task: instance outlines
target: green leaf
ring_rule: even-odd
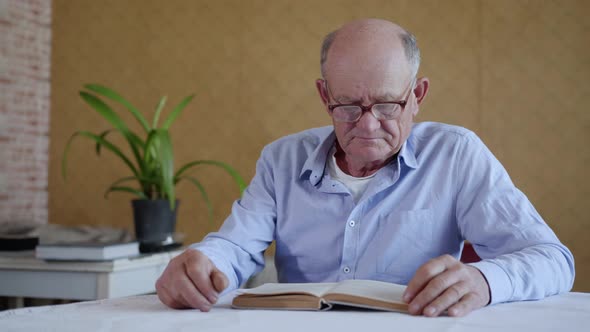
[[[143,141],[133,133],[129,131],[130,137],[136,144],[137,145],[143,149],[145,145]],[[109,129],[104,131],[98,136],[105,138],[109,133],[114,132],[120,132],[119,130],[113,129]],[[100,155],[101,145],[97,141],[96,146],[96,151],[97,155]]]
[[[134,144],[134,145],[139,147],[142,149],[144,149],[145,144],[144,143],[136,134],[131,131],[127,131],[128,139],[130,139]]]
[[[74,138],[78,136],[82,136],[87,137],[102,145],[109,150],[119,157],[131,170],[136,177],[138,177],[139,173],[131,161],[122,153],[120,149],[104,138],[89,132],[85,131],[78,131],[73,134],[68,141],[65,148],[64,153],[62,160],[62,175],[65,180],[66,178],[67,160],[67,156],[72,142]]]
[[[148,178],[151,183],[143,185],[145,192],[155,192],[160,199],[161,194],[162,182],[161,167],[159,155],[159,150],[160,144],[157,130],[153,129],[149,133],[146,142],[144,152],[145,170],[143,175]],[[151,196],[151,194],[147,196]]]
[[[198,189],[200,192],[202,197],[206,204],[208,212],[210,224],[213,220],[213,208],[211,202],[207,193],[203,185],[195,178],[188,176],[183,176],[179,178],[178,177],[176,182],[178,182],[182,180],[187,180],[194,184]]]
[[[103,139],[105,139],[108,134],[113,131],[116,131],[113,129],[109,129],[104,131],[98,136],[101,137]],[[96,143],[96,148],[95,146],[96,154],[99,155],[100,155],[101,143],[97,142]]]
[[[163,129],[157,129],[157,138],[159,142],[158,152],[162,176],[162,189],[169,201],[171,210],[174,210],[175,206],[174,176],[174,169],[172,143],[168,131]]]
[[[216,166],[221,168],[231,175],[234,181],[238,185],[241,195],[247,186],[244,180],[234,168],[227,164],[223,162],[212,160],[196,160],[198,161],[193,161],[186,164],[180,168],[177,172],[175,176],[177,178],[181,177],[183,173],[192,168],[198,165],[204,164]]]
[[[112,183],[107,189],[104,194],[104,196],[106,199],[108,194],[111,190],[111,188],[117,187],[119,184],[130,181],[134,180],[138,180],[137,177],[133,176],[127,176],[129,177],[124,177],[117,180]]]
[[[145,118],[133,105],[112,89],[106,87],[98,84],[87,84],[83,86],[89,90],[99,94],[105,97],[117,102],[121,104],[131,112],[131,113],[142,126],[147,133],[150,129],[149,124]]]
[[[160,114],[163,108],[166,103],[167,97],[165,96],[161,98],[157,106],[153,121],[152,127],[155,128],[157,128],[157,124],[159,119]]]
[[[142,199],[148,199],[144,193],[140,190],[135,189],[130,187],[120,186],[114,186],[116,187],[111,187],[106,191],[104,196],[106,200],[109,193],[115,191],[132,193],[136,195]]]
[[[154,160],[157,155],[157,139],[158,135],[156,130],[152,129],[148,134],[144,148],[144,159],[146,163],[147,164],[148,164],[153,160]]]
[[[87,103],[125,136],[132,150],[140,169],[143,170],[144,168],[143,160],[138,150],[138,145],[141,140],[129,130],[127,126],[115,112],[99,98],[91,94],[84,91],[80,91],[80,95],[83,99]]]
[[[163,126],[162,124],[162,129],[169,129],[169,128],[174,121],[186,106],[194,97],[195,96],[194,94],[184,98],[173,110],[168,116],[164,122]]]

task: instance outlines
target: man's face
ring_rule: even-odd
[[[380,163],[390,158],[398,152],[409,135],[413,123],[413,119],[417,112],[416,100],[413,95],[412,87],[413,79],[406,71],[393,70],[392,72],[371,73],[364,75],[358,73],[351,75],[344,73],[333,74],[329,80],[329,88],[332,93],[328,104],[338,104],[359,103],[366,105],[378,102],[407,100],[406,105],[398,118],[390,120],[379,120],[370,112],[364,112],[357,122],[343,122],[337,121],[332,118],[336,136],[339,144],[346,156],[346,160],[361,164]]]

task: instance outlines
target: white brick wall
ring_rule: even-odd
[[[0,223],[11,222],[46,223],[48,218],[47,187],[50,99],[51,7],[51,0],[0,0]]]

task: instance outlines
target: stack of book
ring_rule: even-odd
[[[107,243],[93,242],[79,242],[57,243],[43,243],[38,245],[35,249],[35,255],[37,259],[52,260],[68,260],[91,261],[100,261],[117,259],[122,258],[138,256],[140,254],[138,242],[133,241],[131,242],[111,242]]]

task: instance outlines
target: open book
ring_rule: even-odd
[[[367,280],[346,280],[336,283],[287,283],[283,284],[271,283],[247,290],[233,299],[232,307],[240,309],[276,309],[299,310],[328,310],[335,305],[342,305],[379,310],[407,312],[407,304],[401,299],[406,286],[386,282]]]

